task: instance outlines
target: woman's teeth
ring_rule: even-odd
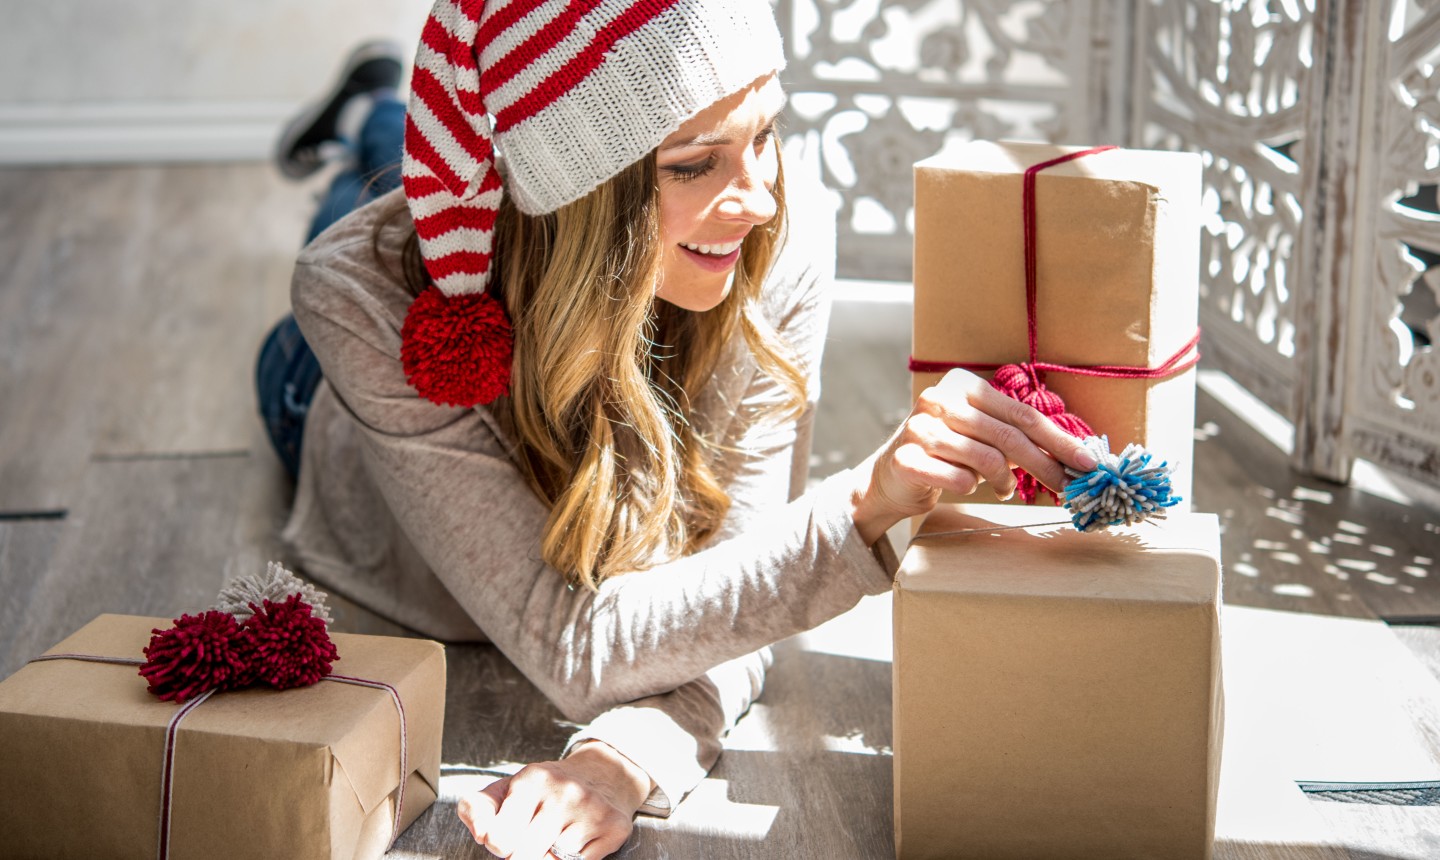
[[[679,243],[684,247],[695,252],[712,256],[724,256],[730,254],[740,246],[743,240],[733,242],[724,244],[708,245],[687,243]]]

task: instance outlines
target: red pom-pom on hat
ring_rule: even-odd
[[[1082,418],[1067,411],[1063,399],[1040,383],[1037,370],[1016,363],[1000,367],[991,379],[991,385],[1002,393],[1033,407],[1051,419],[1063,430],[1073,436],[1083,439],[1095,434]],[[1013,472],[1017,480],[1016,493],[1027,504],[1032,503],[1041,491],[1048,492],[1058,501],[1058,495],[1047,488],[1022,468],[1016,467]]]
[[[509,392],[513,346],[513,330],[500,302],[487,292],[447,296],[432,284],[412,302],[402,327],[401,359],[408,382],[423,396],[437,404],[467,407],[490,403]]]
[[[244,686],[251,682],[249,653],[250,641],[242,632],[234,616],[227,612],[211,610],[198,615],[183,615],[174,621],[174,626],[165,630],[154,629],[149,645],[143,650],[146,660],[138,672],[149,682],[148,691],[163,700],[181,703],[215,689],[232,689]]]
[[[340,657],[329,635],[324,621],[312,614],[311,607],[296,594],[279,603],[264,599],[262,606],[250,605],[255,613],[244,625],[251,646],[256,680],[280,690],[314,684],[330,673],[332,663]]]

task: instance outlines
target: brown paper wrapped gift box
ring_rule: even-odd
[[[381,690],[324,680],[314,686],[283,691],[258,688],[217,694],[193,710],[180,726],[176,739],[170,856],[176,860],[238,858],[380,858],[391,836],[400,772],[400,720],[391,695]],[[0,856],[23,858],[156,858],[164,735],[177,706],[152,697],[134,666],[60,660],[29,664],[0,684]],[[334,672],[391,684],[403,701],[407,746],[402,828],[415,820],[437,798],[445,683],[444,648],[429,640],[331,634],[340,655]],[[154,628],[170,627],[168,619],[102,615],[48,652],[118,657],[139,657]]]
[[[896,845],[898,858],[981,858],[985,860],[1091,858],[1210,858],[1212,850],[1222,731],[1218,521],[1209,514],[1173,514],[1164,522],[1083,535],[1067,525],[1007,528],[1056,520],[1055,509],[993,505],[941,505],[929,516],[903,562],[894,587],[894,768]],[[923,534],[952,531],[966,534],[927,538]]]
[[[1115,365],[1154,368],[1184,346],[1197,329],[1201,157],[1192,153],[1114,150],[1055,165],[1037,174],[1036,186],[1038,361],[1069,365]],[[914,294],[913,359],[926,362],[1004,364],[1028,359],[1022,184],[1026,168],[1082,147],[977,141],[915,164]],[[1191,493],[1195,377],[1193,369],[1161,380],[1109,379],[1048,372],[1042,380],[1117,451],[1130,441],[1142,444],[1176,468],[1172,482],[1187,510]],[[939,380],[940,373],[915,373],[913,395]],[[970,500],[996,501],[986,484]]]

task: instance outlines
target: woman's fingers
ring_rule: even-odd
[[[556,846],[587,860],[601,860],[620,850],[629,836],[632,827],[630,821],[616,821],[599,831],[571,826],[556,840]]]
[[[518,860],[572,860],[575,855],[590,860],[598,860],[621,848],[633,827],[633,808],[617,803],[586,766],[594,767],[593,756],[529,765],[513,776],[499,780],[480,792],[461,799],[456,810],[476,841],[494,855]]]
[[[1007,459],[1029,472],[1049,488],[1062,489],[1067,479],[1062,464],[1083,470],[1094,468],[1096,462],[1079,440],[1062,430],[1039,411],[1000,392],[979,377],[962,371],[950,371],[937,386],[929,404],[952,430],[962,435],[970,436],[995,448]]]
[[[529,767],[512,777],[502,803],[492,820],[483,843],[494,855],[509,858],[527,844],[528,835],[544,797],[543,787],[527,773]],[[557,835],[560,829],[557,825],[552,836]]]
[[[925,454],[939,461],[939,465],[930,467],[941,480],[931,484],[962,494],[967,494],[976,488],[981,478],[991,483],[999,497],[1006,498],[1015,490],[1015,480],[1006,456],[998,449],[973,435],[967,435],[953,430],[943,417],[921,413],[911,419],[911,431]],[[956,470],[953,482],[947,480],[952,470]],[[913,463],[925,468],[917,458]]]
[[[461,798],[457,805],[457,814],[468,829],[477,843],[483,844],[506,793],[510,778],[506,777],[494,782],[481,791]]]
[[[510,860],[549,860],[550,850],[569,821],[561,811],[542,806],[523,832],[519,835],[516,848],[510,856]]]
[[[607,849],[601,838],[591,827],[572,824],[564,829],[553,843],[554,853],[545,859],[558,858],[562,860],[578,857],[588,860],[600,860],[617,850],[623,843],[623,838]]]

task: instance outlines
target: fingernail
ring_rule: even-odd
[[[1095,469],[1098,465],[1098,459],[1092,454],[1087,451],[1082,451],[1076,458],[1077,462],[1082,469],[1089,470]]]

